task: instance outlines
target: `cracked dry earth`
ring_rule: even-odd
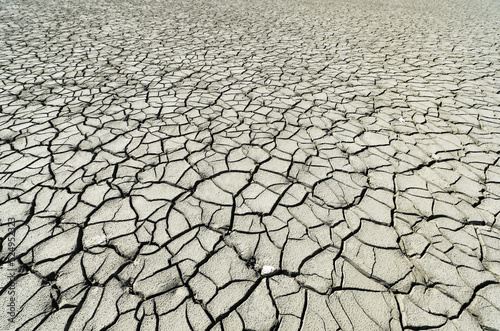
[[[0,212],[1,260],[0,279],[0,330],[500,330],[500,48],[499,1],[362,0],[212,1],[42,1],[0,0]]]

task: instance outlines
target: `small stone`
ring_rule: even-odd
[[[264,267],[263,265],[262,272],[261,270],[262,275],[266,275],[271,273],[275,271],[275,268],[273,266],[265,265]]]

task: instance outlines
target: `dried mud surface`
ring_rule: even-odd
[[[228,1],[118,1],[0,0],[0,330],[500,330],[500,3],[496,1],[365,0],[345,1]],[[15,321],[9,321],[7,306],[15,296]]]

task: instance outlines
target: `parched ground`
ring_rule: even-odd
[[[427,330],[500,330],[500,2],[496,0],[352,0],[204,0],[184,1],[84,0],[0,0],[0,330]]]

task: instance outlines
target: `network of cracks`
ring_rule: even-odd
[[[349,1],[134,1],[41,1],[1,0],[0,9],[0,330],[500,330],[500,43],[498,25],[500,9],[498,1]]]

